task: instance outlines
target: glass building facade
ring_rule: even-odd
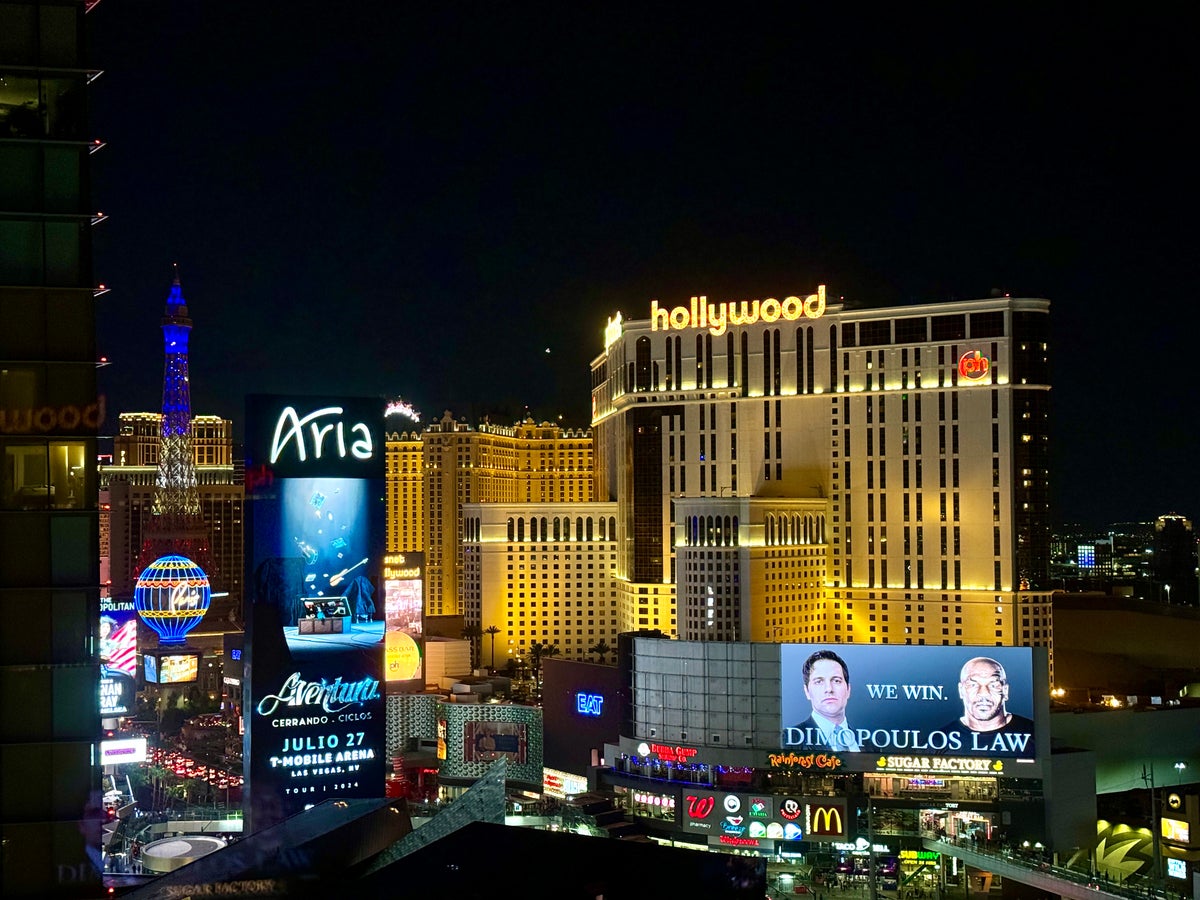
[[[105,413],[96,391],[96,360],[90,231],[94,220],[89,194],[89,154],[100,145],[88,137],[85,93],[93,74],[86,67],[84,18],[90,3],[49,2],[0,2],[0,606],[4,624],[0,631],[0,897],[96,896],[99,892],[100,803],[96,749],[99,732],[97,636],[99,625],[98,513],[95,477],[96,435]]]

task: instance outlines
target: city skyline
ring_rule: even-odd
[[[265,10],[110,3],[93,20],[92,58],[106,73],[92,88],[92,118],[107,147],[94,157],[93,203],[112,218],[96,230],[96,278],[114,289],[98,301],[99,351],[114,362],[99,374],[112,411],[158,408],[158,313],[176,262],[194,315],[195,409],[239,420],[243,392],[293,390],[406,397],[430,420],[446,409],[470,421],[558,418],[574,428],[588,423],[588,362],[601,352],[607,317],[646,318],[651,300],[674,306],[699,293],[719,301],[805,292],[824,282],[832,295],[872,306],[986,297],[995,291],[1052,301],[1054,518],[1096,524],[1200,509],[1189,457],[1196,438],[1185,379],[1163,376],[1189,349],[1162,302],[1184,284],[1182,129],[1174,112],[1192,83],[1167,20],[1141,33],[1117,20],[1040,16],[1035,35],[1017,18],[978,27],[931,21],[906,43],[893,40],[888,21],[787,20],[720,23],[661,21],[644,12],[621,21],[576,11],[537,16],[504,10],[339,10],[335,20],[302,3],[282,17]]]

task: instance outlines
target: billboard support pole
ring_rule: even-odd
[[[870,900],[878,900],[875,851],[873,823],[873,798],[869,792],[867,796],[868,818],[868,876]]]

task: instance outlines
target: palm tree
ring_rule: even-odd
[[[479,641],[483,633],[481,627],[478,623],[468,623],[462,628],[461,636],[471,642],[471,650],[472,668],[477,668],[479,665],[479,658],[481,654],[481,648]]]
[[[495,636],[500,633],[501,629],[494,625],[492,625],[482,631],[491,638],[491,660],[490,667],[493,672],[495,671]]]
[[[603,664],[608,653],[612,652],[613,648],[612,649],[602,637],[598,642],[589,648],[587,652],[596,654],[599,663]]]

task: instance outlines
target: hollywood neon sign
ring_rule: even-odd
[[[317,420],[341,415],[344,409],[339,406],[324,407],[300,417],[294,407],[288,406],[281,413],[275,425],[270,455],[270,464],[276,463],[290,442],[294,441],[296,453],[300,462],[306,462],[308,454],[308,445],[304,427],[308,426],[312,441],[313,459],[320,459],[326,450],[325,440],[332,435],[335,451],[339,458],[345,458],[349,454],[360,460],[370,459],[374,451],[373,441],[367,425],[361,422],[353,424],[349,429],[350,435],[360,435],[348,444],[345,424],[340,420],[322,423]]]
[[[803,299],[797,296],[788,296],[781,301],[774,298],[746,301],[729,301],[713,304],[708,302],[706,296],[692,297],[689,306],[680,306],[668,309],[658,307],[657,301],[651,301],[651,331],[685,330],[695,328],[707,328],[715,337],[723,334],[729,326],[745,326],[760,322],[769,324],[778,321],[797,321],[804,318],[817,319],[824,314],[826,306],[826,285],[819,285],[816,293]]]

